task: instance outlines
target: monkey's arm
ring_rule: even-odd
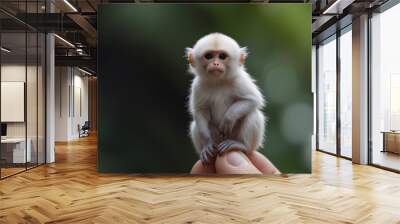
[[[221,124],[220,123],[220,127],[223,132],[225,136],[229,136],[231,133],[237,121],[253,111],[255,111],[260,105],[259,101],[254,97],[250,96],[246,96],[241,98],[231,105],[225,113],[224,118]]]
[[[208,125],[209,121],[209,117],[207,111],[207,110],[203,109],[205,110],[200,110],[195,113],[194,118],[199,130],[199,132],[202,137],[206,142],[210,142],[211,140],[211,134]]]
[[[225,137],[231,134],[234,127],[237,121],[252,112],[263,107],[265,103],[262,95],[260,91],[254,82],[248,74],[244,71],[234,84],[234,88],[237,89],[236,101],[229,107],[225,113],[224,118],[219,126]]]
[[[212,162],[216,157],[216,152],[214,149],[214,143],[215,143],[213,138],[210,125],[209,126],[210,117],[206,110],[204,111],[197,111],[194,116],[194,119],[197,127],[198,135],[195,140],[195,141],[199,142],[200,157],[201,161],[205,164],[208,164]]]

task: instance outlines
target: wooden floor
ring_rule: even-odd
[[[94,138],[85,138],[84,140],[63,144],[58,144],[56,148],[57,163],[40,167],[0,181],[0,223],[173,223],[375,223],[400,223],[400,175],[369,166],[352,165],[350,161],[341,159],[318,152],[313,152],[313,175],[303,175],[252,177],[154,177],[122,175],[105,175],[96,172],[96,143]]]
[[[1,174],[2,176],[0,177],[5,177],[21,172],[26,170],[25,167],[21,168],[20,167],[16,168],[12,168],[14,167],[10,168],[0,168],[1,170]]]

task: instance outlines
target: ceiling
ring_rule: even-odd
[[[216,1],[212,0],[158,0],[154,1],[148,0],[61,0],[47,0],[47,8],[45,0],[36,0],[32,1],[18,0],[1,0],[0,5],[0,18],[3,32],[15,33],[13,34],[8,34],[3,38],[9,38],[8,42],[14,41],[14,46],[17,50],[17,44],[23,44],[17,33],[27,28],[41,32],[55,32],[60,38],[56,38],[56,62],[60,65],[85,65],[96,71],[97,17],[97,8],[99,4],[106,3],[127,3],[150,2],[164,3],[179,2],[268,2],[272,3],[279,2],[304,3],[311,3],[313,16],[311,21],[312,25],[313,39],[314,43],[335,31],[335,25],[339,20],[346,21],[346,18],[351,24],[351,17],[366,10],[376,8],[388,0],[271,0],[267,1],[257,0],[220,0]],[[346,22],[342,22],[342,25],[346,25]]]

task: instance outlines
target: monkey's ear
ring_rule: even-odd
[[[193,49],[188,47],[185,49],[185,53],[188,61],[190,65],[194,66],[193,59]]]
[[[240,63],[243,64],[244,64],[246,59],[248,56],[248,51],[247,47],[244,47],[240,49]]]

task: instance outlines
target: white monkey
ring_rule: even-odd
[[[189,107],[193,120],[190,126],[190,135],[201,160],[205,165],[215,160],[217,153],[221,154],[229,150],[236,149],[248,153],[254,152],[258,148],[262,146],[264,137],[264,128],[265,118],[261,110],[265,105],[263,96],[252,78],[245,70],[244,63],[247,56],[247,48],[241,48],[235,40],[221,33],[213,33],[203,37],[197,41],[193,48],[187,48],[186,53],[189,63],[189,71],[194,74],[194,79],[191,86],[191,90],[189,102]]]

